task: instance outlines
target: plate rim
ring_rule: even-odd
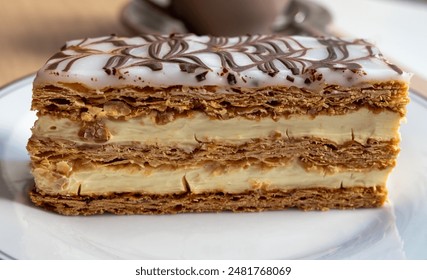
[[[0,99],[6,96],[12,92],[15,87],[19,88],[18,85],[26,80],[31,78],[34,79],[37,73],[38,72],[33,72],[29,74],[27,74],[25,75],[14,79],[1,86],[0,87]]]

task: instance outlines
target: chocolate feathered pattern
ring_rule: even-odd
[[[86,38],[76,45],[66,46],[57,54],[49,60],[57,60],[49,65],[46,70],[56,70],[60,64],[66,60],[65,72],[70,70],[74,62],[82,58],[95,54],[104,54],[101,50],[91,49],[91,45],[97,45],[103,43],[108,43],[117,47],[103,68],[108,75],[119,75],[128,68],[135,67],[147,67],[154,71],[163,70],[163,63],[176,63],[182,72],[195,73],[196,69],[207,70],[195,76],[198,81],[204,80],[207,71],[213,71],[197,55],[206,54],[214,54],[219,57],[225,76],[228,72],[227,80],[231,86],[236,83],[236,78],[231,72],[238,73],[255,67],[260,71],[273,77],[280,71],[274,63],[280,63],[290,70],[293,75],[304,75],[306,85],[317,80],[322,80],[322,75],[315,70],[322,68],[327,68],[333,71],[341,71],[346,69],[360,75],[364,75],[363,67],[355,61],[366,60],[379,55],[372,52],[373,45],[361,39],[351,41],[338,38],[327,38],[323,37],[317,38],[318,42],[326,47],[328,54],[326,58],[319,60],[309,60],[305,56],[309,48],[304,46],[294,38],[274,35],[251,35],[238,37],[238,41],[231,45],[229,39],[225,37],[210,37],[205,48],[198,50],[191,50],[187,40],[188,34],[173,34],[168,36],[164,35],[140,35],[146,43],[133,45],[128,43],[116,36],[112,36],[88,43]],[[350,59],[348,47],[352,45],[360,45],[366,48],[367,56]],[[246,55],[252,63],[246,64],[240,64],[232,57],[235,52]],[[132,54],[132,50],[148,46],[148,52],[141,56]],[[404,72],[395,65],[385,61],[390,68],[400,75]],[[276,42],[281,41],[287,48],[281,48]],[[287,80],[293,81],[294,77],[286,76]],[[72,50],[73,54],[67,54],[66,50]]]

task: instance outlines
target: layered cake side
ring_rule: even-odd
[[[28,144],[35,184],[29,196],[36,205],[67,215],[110,213],[123,214],[198,212],[211,211],[261,211],[296,207],[306,210],[342,209],[381,206],[387,198],[386,180],[395,164],[399,149],[399,125],[405,115],[410,75],[384,59],[376,47],[367,41],[334,38],[286,37],[275,35],[256,35],[230,38],[174,34],[169,36],[151,35],[129,38],[113,36],[70,41],[39,70],[34,83],[32,109],[39,113]]]

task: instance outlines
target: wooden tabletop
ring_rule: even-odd
[[[26,0],[15,0],[11,1],[2,1],[2,7],[0,11],[0,33],[1,37],[0,44],[0,87],[23,76],[33,73],[38,70],[50,56],[60,48],[67,40],[95,36],[108,35],[113,33],[121,35],[130,35],[128,30],[123,26],[120,20],[121,9],[131,0],[42,0],[38,1]]]

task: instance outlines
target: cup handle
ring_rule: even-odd
[[[171,4],[172,2],[171,0],[167,6],[162,6],[152,0],[137,0],[143,2],[155,10],[161,13],[163,13],[173,18],[178,19],[179,19],[179,17],[174,10]]]

